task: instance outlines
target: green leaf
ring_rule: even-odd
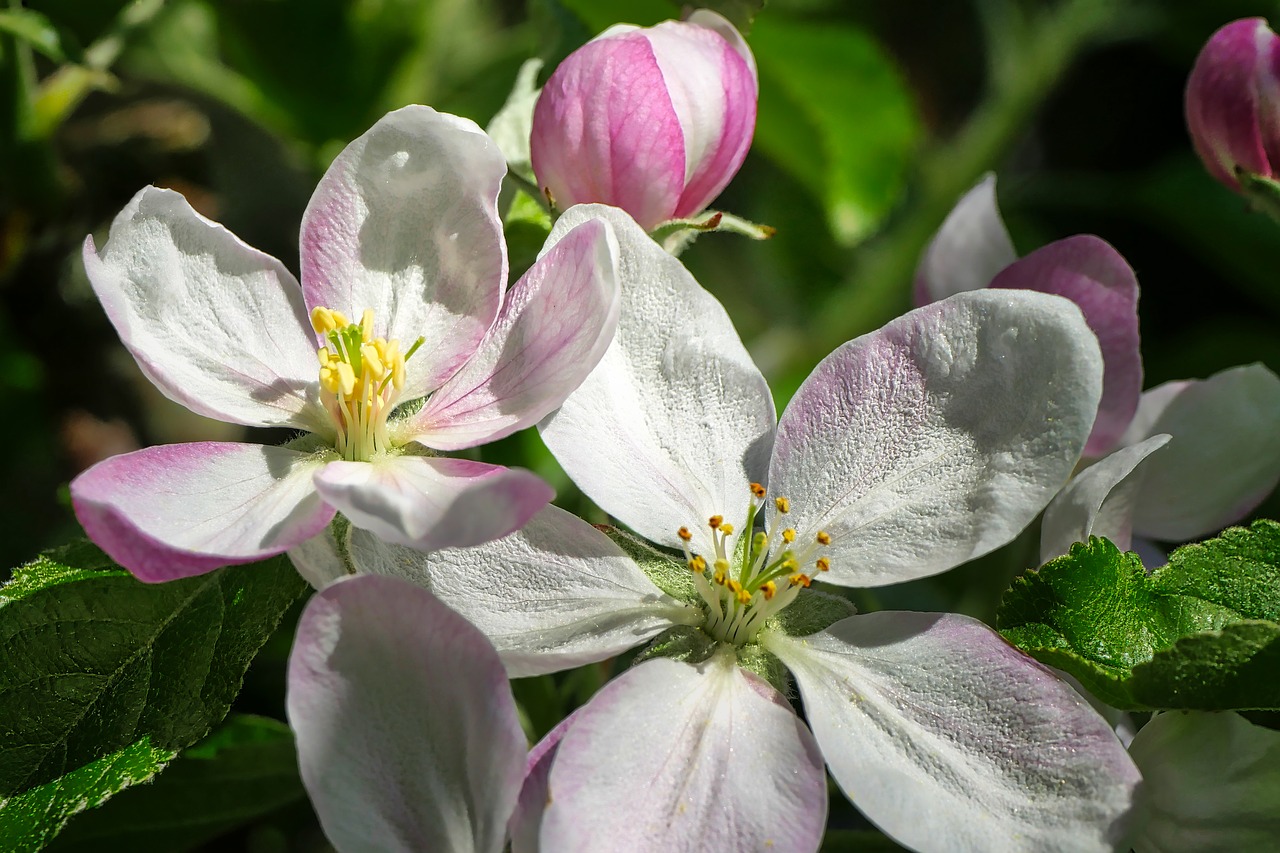
[[[305,797],[298,771],[293,735],[287,725],[275,720],[247,715],[233,715],[228,722],[203,742],[187,750],[149,785],[137,787],[76,818],[49,849],[59,853],[128,850],[135,853],[185,850]]]
[[[1043,662],[1070,672],[1100,699],[1116,707],[1131,710],[1174,709],[1221,710],[1280,708],[1280,523],[1259,520],[1250,529],[1232,528],[1216,539],[1176,550],[1167,565],[1147,574],[1136,554],[1123,554],[1107,540],[1095,538],[1016,581],[1003,600],[996,619],[1005,638]]]
[[[825,205],[829,226],[840,241],[851,246],[875,231],[902,194],[910,159],[920,139],[921,128],[911,95],[900,73],[872,36],[847,26],[798,24],[765,17],[752,32],[751,45],[759,67],[761,105],[754,144],[790,173]]]
[[[14,580],[0,591],[0,745],[0,795],[9,796],[41,786],[146,738],[153,749],[175,751],[195,743],[226,715],[251,660],[305,585],[284,557],[163,584],[143,585],[89,546],[79,545],[54,552],[16,571]]]
[[[26,853],[44,848],[73,815],[95,806],[128,786],[145,781],[161,770],[175,755],[174,751],[153,748],[146,737],[111,754],[91,762],[55,780],[0,801],[0,838],[9,853]]]

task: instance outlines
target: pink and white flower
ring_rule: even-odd
[[[988,289],[919,309],[836,350],[817,367],[776,422],[769,390],[719,304],[635,225],[611,210],[577,208],[560,218],[558,234],[590,216],[606,216],[614,226],[628,283],[617,336],[595,371],[540,428],[545,442],[586,495],[657,548],[626,536],[614,538],[551,506],[519,532],[483,546],[417,555],[355,530],[343,544],[360,571],[410,577],[483,630],[514,676],[536,675],[602,660],[654,639],[642,662],[607,685],[536,750],[532,768],[545,775],[546,794],[522,798],[517,850],[589,851],[817,850],[828,809],[823,761],[843,791],[875,824],[902,844],[921,850],[1110,850],[1120,842],[1139,776],[1111,728],[1072,689],[975,620],[960,616],[887,612],[851,616],[847,602],[806,588],[815,576],[840,585],[877,586],[935,574],[1005,544],[1029,523],[1068,477],[1093,423],[1101,388],[1101,355],[1074,304],[1052,295]],[[787,669],[799,686],[808,726],[784,695]]]
[[[744,161],[754,132],[758,87],[755,61],[743,38],[725,18],[713,12],[698,9],[684,21],[666,21],[647,29],[625,24],[613,26],[567,57],[549,78],[534,108],[531,143],[532,165],[540,186],[549,193],[561,210],[588,201],[614,205],[628,212],[648,231],[667,220],[693,217],[719,195]]]
[[[528,273],[508,291],[506,247],[495,204],[506,166],[495,145],[470,121],[413,105],[389,114],[337,156],[317,188],[304,215],[301,233],[301,285],[279,261],[244,244],[223,227],[197,214],[178,193],[147,187],[117,216],[101,252],[87,238],[83,260],[94,288],[127,349],[163,394],[201,414],[240,425],[295,428],[310,434],[281,447],[212,442],[153,447],[107,459],[78,476],[70,487],[77,516],[95,543],[144,581],[164,581],[290,551],[306,571],[305,545],[341,513],[352,525],[412,549],[473,545],[514,531],[551,499],[552,489],[529,472],[433,454],[477,446],[533,424],[557,406],[594,366],[614,333],[619,307],[614,240],[608,223],[595,219],[557,234]]]
[[[1018,259],[997,207],[994,175],[988,175],[959,201],[924,254],[916,276],[916,304],[925,304],[952,294],[982,288],[1014,288],[1059,294],[1076,302],[1099,339],[1105,364],[1102,401],[1085,453],[1090,466],[1076,475],[1047,508],[1042,528],[1041,556],[1044,561],[1065,553],[1072,543],[1100,535],[1159,564],[1164,558],[1148,540],[1179,542],[1195,539],[1241,519],[1275,488],[1280,472],[1280,379],[1261,363],[1233,368],[1206,379],[1170,382],[1142,393],[1142,362],[1139,347],[1137,308],[1139,288],[1132,270],[1116,250],[1096,236],[1080,235],[1059,240]]]
[[[1280,163],[1280,39],[1261,17],[1232,21],[1215,32],[1202,49],[1189,76],[1185,94],[1186,119],[1193,146],[1211,175],[1233,190],[1240,191],[1242,174],[1275,179]]]

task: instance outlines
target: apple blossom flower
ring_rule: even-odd
[[[924,254],[916,276],[917,304],[980,288],[1016,288],[1060,294],[1076,302],[1099,339],[1105,364],[1102,402],[1085,452],[1089,463],[1047,507],[1042,528],[1041,559],[1047,560],[1067,552],[1071,543],[1101,535],[1157,564],[1164,558],[1149,540],[1186,542],[1241,519],[1273,489],[1280,478],[1280,379],[1259,363],[1224,371],[1209,379],[1167,383],[1143,393],[1137,317],[1138,283],[1131,269],[1117,251],[1098,238],[1084,235],[1058,240],[1018,260],[996,204],[994,176],[988,175],[959,201]]]
[[[175,192],[146,187],[118,215],[101,252],[87,238],[83,258],[92,285],[127,349],[162,393],[199,414],[238,424],[299,429],[309,434],[282,447],[211,441],[152,447],[106,459],[80,475],[70,485],[75,513],[92,539],[143,581],[164,581],[292,550],[321,533],[339,512],[355,526],[411,548],[463,547],[506,535],[548,502],[553,490],[529,472],[434,454],[483,444],[533,424],[559,404],[596,363],[612,336],[619,308],[613,237],[606,222],[590,221],[548,243],[539,261],[507,292],[507,258],[495,202],[506,167],[496,147],[472,122],[413,105],[389,114],[339,155],[318,185],[304,216],[301,234],[301,285],[280,262],[246,245],[221,226],[200,216]]]
[[[567,57],[547,80],[534,110],[531,141],[532,164],[538,183],[562,210],[585,201],[616,205],[629,213],[648,231],[667,220],[688,218],[703,210],[724,189],[745,158],[754,131],[758,86],[754,58],[742,37],[727,20],[712,11],[697,10],[684,21],[666,21],[648,28],[616,24]]]
[[[1186,119],[1194,148],[1212,176],[1235,191],[1242,190],[1242,176],[1274,178],[1280,155],[1280,39],[1261,17],[1232,21],[1215,32],[1202,49],[1189,76],[1185,94]]]
[[[325,834],[338,851],[432,851],[501,853],[525,773],[527,749],[507,677],[495,650],[479,630],[420,588],[393,578],[358,576],[331,585],[310,599],[299,623],[288,667],[287,714],[296,737],[300,773]]]
[[[834,584],[876,586],[935,574],[1005,544],[1030,522],[1069,475],[1092,425],[1101,388],[1101,355],[1077,307],[1055,295],[989,290],[961,295],[915,311],[836,350],[813,371],[776,424],[770,392],[718,302],[621,213],[587,207],[562,215],[553,234],[595,215],[612,221],[628,283],[617,336],[593,373],[540,428],[546,444],[587,496],[653,546],[620,532],[612,537],[552,506],[519,531],[486,545],[420,555],[352,529],[342,546],[358,570],[413,579],[478,626],[494,643],[512,676],[536,675],[606,659],[657,637],[638,664],[608,684],[556,731],[535,760],[547,794],[523,798],[516,850],[818,850],[827,811],[824,760],[839,786],[873,823],[901,843],[920,850],[1110,850],[1121,841],[1138,776],[1112,729],[1073,690],[979,622],[962,616],[884,612],[853,616],[846,600],[807,588],[817,576]],[[799,684],[808,726],[784,696],[787,669]]]

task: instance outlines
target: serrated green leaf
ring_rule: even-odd
[[[198,745],[187,750],[149,785],[133,788],[75,819],[48,849],[53,853],[91,853],[104,850],[128,850],[137,853],[185,850],[306,796],[297,769],[296,751],[290,728],[277,720],[238,714]]]
[[[761,105],[754,144],[807,187],[824,204],[831,229],[840,241],[850,246],[874,232],[902,194],[910,159],[920,139],[920,124],[908,86],[887,55],[870,35],[848,26],[797,24],[764,17],[754,29],[750,42],[759,67]]]
[[[1005,638],[1043,662],[1068,671],[1106,703],[1128,710],[1177,709],[1230,710],[1280,707],[1280,524],[1261,520],[1248,529],[1234,528],[1213,540],[1180,548],[1171,555],[1167,565],[1147,574],[1136,554],[1123,554],[1107,540],[1096,538],[1016,581],[1003,600],[996,619]]]
[[[0,834],[5,850],[11,853],[26,853],[44,848],[75,814],[94,807],[126,787],[148,780],[163,768],[177,754],[170,750],[154,749],[146,738],[77,769],[55,780],[0,801]]]
[[[306,585],[284,557],[163,584],[142,584],[117,567],[103,568],[102,556],[95,549],[79,546],[47,556],[17,571],[0,595],[0,795],[14,795],[43,785],[148,737],[153,749],[180,750],[203,738],[227,713],[250,661]]]

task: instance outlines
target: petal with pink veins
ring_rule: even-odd
[[[534,424],[560,405],[593,369],[612,340],[618,321],[620,298],[614,242],[608,223],[590,219],[547,248],[536,263],[508,293],[499,317],[469,361],[430,397],[424,408],[401,428],[422,444],[442,450],[455,450],[493,441]]]
[[[620,210],[585,204],[567,212],[556,222],[553,237],[592,217],[602,217],[611,223],[619,244],[619,271],[623,284],[621,317],[614,340],[593,372],[539,428],[544,441],[574,482],[603,509],[650,541],[679,549],[678,528],[701,526],[711,514],[738,512],[750,499],[749,483],[764,478],[775,418],[769,387],[747,352],[723,307],[693,279],[678,260],[665,252]]]
[[[809,721],[834,779],[854,804],[881,830],[908,848],[1003,853],[1043,851],[1113,851],[1125,840],[1140,774],[1108,723],[1072,688],[977,621],[964,616],[886,611],[849,617],[816,634],[796,639],[773,633],[761,636],[765,647],[785,663],[796,678]]]
[[[114,220],[107,243],[97,252],[91,236],[85,240],[83,258],[90,282],[121,339],[146,376],[169,398],[202,415],[233,423],[257,426],[288,426],[315,432],[328,428],[328,416],[313,398],[317,375],[314,339],[297,281],[279,261],[246,245],[228,230],[196,213],[179,193],[148,186],[139,192]]]
[[[794,396],[780,422],[768,481],[772,494],[790,498],[791,512],[786,521],[806,543],[821,529],[830,534],[828,581],[849,586],[883,585],[939,573],[1005,544],[1030,524],[1068,479],[1094,421],[1103,371],[1097,341],[1074,304],[1061,297],[1031,292],[986,289],[957,295],[908,313],[875,332],[843,345],[821,362]],[[770,503],[771,526],[777,529],[777,514]]]
[[[825,775],[814,738],[787,703],[771,686],[735,665],[732,654],[721,653],[698,666],[661,658],[644,662],[610,682],[581,709],[559,743],[550,771],[548,801],[541,829],[541,849],[569,853],[608,850],[614,853],[774,850],[784,853],[812,853],[818,849],[825,829],[827,805]]]
[[[526,745],[505,673],[491,646],[475,628],[423,590],[392,578],[363,576],[335,583],[311,598],[302,617],[289,661],[287,713],[296,735],[301,776],[327,837],[341,851],[449,851],[459,853],[500,853],[505,844],[507,821],[517,801],[526,761]]]
[[[471,546],[505,536],[523,525],[554,496],[554,490],[531,472],[462,459],[412,456],[398,456],[367,462],[334,461],[315,473],[315,487],[323,498],[356,526],[361,527],[390,542],[421,550]]]
[[[307,454],[285,448],[236,443],[205,442],[151,447],[108,458],[82,473],[70,484],[75,515],[95,543],[142,581],[158,582],[204,573],[226,565],[251,562],[280,553],[322,532],[335,513],[318,496],[311,477],[326,464]]]
[[[307,306],[333,308],[357,323],[365,309],[373,309],[376,336],[399,340],[404,352],[421,336],[425,343],[406,364],[405,398],[419,397],[436,388],[470,356],[497,315],[507,276],[506,248],[496,200],[507,166],[497,146],[471,121],[415,104],[389,113],[338,155],[317,187],[304,214],[301,238],[301,272]]]
[[[1092,235],[1077,235],[1046,245],[1010,265],[990,283],[993,288],[1026,289],[1063,296],[1075,302],[1098,339],[1104,362],[1103,390],[1096,421],[1084,454],[1096,458],[1114,449],[1136,412],[1142,387],[1143,370],[1139,346],[1139,328],[1137,310],[1139,287],[1133,270],[1121,255],[1106,242]]]

